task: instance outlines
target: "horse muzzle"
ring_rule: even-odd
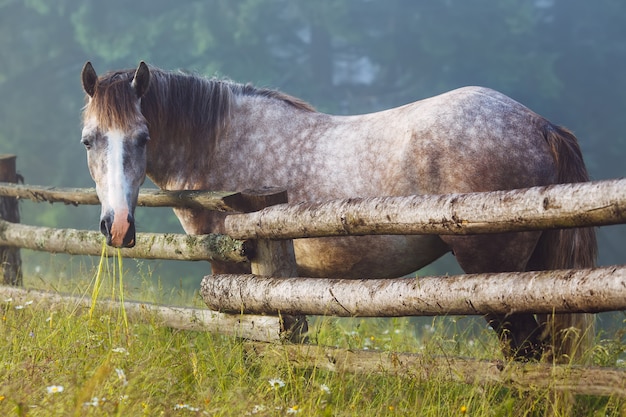
[[[115,213],[111,212],[106,213],[101,219],[100,226],[101,233],[105,236],[107,245],[118,248],[131,248],[135,246],[136,231],[133,216],[127,210],[123,210]]]

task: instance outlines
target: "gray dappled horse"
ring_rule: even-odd
[[[88,163],[102,206],[100,228],[110,246],[129,247],[135,243],[134,213],[139,189],[147,174],[159,188],[173,190],[244,190],[268,185],[287,188],[291,202],[319,202],[338,198],[458,193],[512,189],[589,180],[576,138],[568,131],[553,124],[507,96],[487,88],[467,87],[382,112],[352,116],[337,116],[320,113],[301,100],[276,91],[177,72],[166,72],[141,63],[137,69],[116,71],[98,77],[90,62],[83,67],[82,83],[88,99],[83,115],[82,142],[87,149]],[[397,277],[413,272],[452,250],[465,273],[518,271],[593,267],[595,262],[596,240],[593,228],[466,236],[369,236],[298,239],[293,242],[300,276],[359,278]],[[573,356],[583,338],[564,337],[565,333],[580,335],[589,329],[588,315],[573,314],[548,317],[529,314],[511,314],[507,316],[488,315],[487,319],[504,342],[506,356],[525,359],[558,352]],[[223,233],[224,214],[197,209],[174,209],[183,227],[188,234]],[[245,272],[245,266],[212,262],[214,273]]]

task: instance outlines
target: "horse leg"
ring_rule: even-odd
[[[541,328],[532,314],[515,314],[504,315],[488,314],[485,317],[487,322],[497,333],[502,343],[505,357],[520,360],[540,360],[542,355],[543,349],[540,338],[542,333]]]
[[[521,233],[513,233],[467,236],[440,236],[450,246],[461,268],[467,273],[488,273],[524,271],[542,232],[525,232]],[[485,318],[489,324],[497,333],[503,344],[503,350],[506,357],[521,360],[541,359],[542,349],[541,337],[542,329],[536,320],[533,314],[512,314],[504,315],[488,314]]]

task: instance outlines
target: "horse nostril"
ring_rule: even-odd
[[[101,233],[105,236],[110,236],[111,222],[110,217],[106,216],[108,217],[103,218],[100,223],[100,229]]]
[[[124,238],[123,242],[123,246],[129,248],[131,248],[135,246],[136,233],[135,225],[133,217],[130,214],[128,217],[129,224],[129,228]]]

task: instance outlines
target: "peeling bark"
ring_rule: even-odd
[[[530,230],[540,230],[617,224],[626,222],[626,179],[536,187],[528,189],[465,194],[356,198],[319,203],[303,203],[295,205],[278,205],[253,213],[228,215],[225,222],[226,233],[236,239],[290,239],[308,237],[383,234],[436,234],[440,235],[455,234],[496,233]]]
[[[220,311],[259,314],[325,315],[370,317],[399,316],[470,315],[524,313],[591,313],[626,309],[626,266],[614,266],[594,269],[463,275],[456,276],[389,279],[371,279],[275,278],[252,275],[206,275],[201,284],[201,293],[209,308]]]
[[[227,236],[215,234],[203,235],[137,233],[135,247],[120,249],[122,256],[132,258],[153,259],[188,260],[217,260],[227,262],[244,262],[248,260],[247,255],[248,248],[246,242],[235,240]],[[65,253],[75,255],[101,255],[103,238],[100,232],[72,229],[59,229],[10,223],[0,219],[0,246],[15,247],[55,253]],[[112,249],[107,252],[112,256],[117,252]]]

